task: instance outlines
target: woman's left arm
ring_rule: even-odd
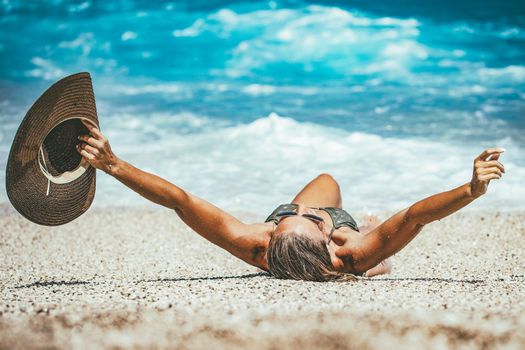
[[[434,195],[417,202],[408,208],[394,215],[376,228],[365,235],[357,241],[346,241],[346,237],[334,235],[333,239],[340,247],[335,254],[342,259],[349,267],[357,272],[365,271],[387,258],[395,254],[410,242],[421,230],[427,224],[433,221],[441,219],[464,207],[486,192],[489,182],[494,179],[499,179],[505,171],[503,165],[498,161],[499,157],[504,150],[500,148],[495,148],[486,150],[474,160],[473,176],[470,182],[452,190]]]
[[[430,197],[416,203],[410,207],[407,213],[409,219],[419,225],[424,225],[433,221],[441,219],[451,214],[464,207],[482,195],[486,193],[490,181],[496,179],[500,179],[505,172],[504,166],[498,160],[504,149],[500,148],[493,148],[483,151],[474,161],[472,178],[470,182],[450,191],[444,192]]]

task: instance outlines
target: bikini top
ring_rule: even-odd
[[[347,226],[354,230],[359,232],[359,230],[356,222],[350,214],[344,210],[340,208],[332,207],[325,207],[321,208],[311,208],[314,209],[323,210],[329,214],[332,220],[334,229],[337,229],[343,226]],[[265,221],[266,222],[272,221],[277,222],[276,215],[282,212],[294,211],[298,208],[297,204],[281,204],[271,213]]]

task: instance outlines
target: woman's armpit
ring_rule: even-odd
[[[251,249],[252,259],[256,266],[266,271],[268,271],[267,260],[266,255],[267,251],[267,247],[262,245],[257,245]]]

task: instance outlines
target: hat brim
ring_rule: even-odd
[[[81,118],[99,126],[90,73],[79,73],[67,77],[57,82],[41,95],[27,113],[16,134],[8,158],[6,173],[6,186],[8,198],[17,211],[31,221],[41,225],[54,226],[65,224],[82,215],[90,206],[94,198],[96,187],[96,173],[94,168],[82,162],[82,158],[71,147],[78,143],[77,136],[89,133],[80,121]],[[64,121],[72,121],[64,132],[54,137],[52,146],[62,152],[65,157],[65,164],[81,167],[77,172],[78,176],[65,182],[54,180],[55,170],[48,172],[42,169],[42,161],[50,166],[50,161],[43,155],[42,148],[44,141],[58,125],[64,125]]]

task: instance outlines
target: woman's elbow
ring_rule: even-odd
[[[413,205],[406,209],[405,209],[403,217],[403,224],[414,227],[415,228],[421,228],[428,223],[425,216],[417,206],[418,205]]]
[[[165,199],[166,203],[165,206],[171,209],[175,210],[176,213],[181,217],[185,214],[185,209],[190,205],[191,197],[188,193],[180,189],[175,189],[173,190],[167,192],[169,192]]]

